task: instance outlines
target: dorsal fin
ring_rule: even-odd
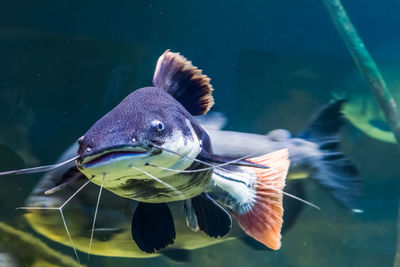
[[[153,85],[166,91],[174,97],[178,101],[194,116],[206,114],[214,104],[212,93],[213,89],[210,83],[210,79],[189,61],[184,57],[178,53],[174,53],[166,50],[158,59],[153,79]]]

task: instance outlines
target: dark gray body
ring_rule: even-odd
[[[185,119],[189,121],[199,139],[203,141],[203,149],[210,151],[211,149],[208,136],[189,112],[172,96],[167,92],[160,88],[156,87],[144,87],[131,93],[109,112],[93,124],[85,134],[83,139],[79,142],[80,144],[78,152],[81,156],[80,160],[106,148],[127,145],[134,145],[146,147],[151,142],[161,145],[165,142],[165,139],[171,138],[174,130],[179,130],[188,139],[193,138],[192,133],[186,125]],[[165,129],[161,132],[151,129],[153,120],[161,120],[165,125]],[[91,151],[86,151],[89,146]],[[133,137],[136,141],[132,142]]]
[[[178,158],[174,161],[173,157],[178,157],[161,149],[155,148],[153,144],[163,147],[165,146],[184,155],[188,154],[195,159],[200,153],[212,153],[211,145],[207,134],[187,110],[167,92],[157,87],[146,87],[137,90],[129,95],[118,105],[95,123],[84,135],[79,141],[78,153],[80,157],[77,162],[78,169],[89,178],[93,177],[92,182],[98,185],[102,184],[102,179],[104,174],[104,188],[122,197],[150,203],[162,203],[179,200],[189,199],[206,191],[212,174],[212,170],[188,174],[182,173],[178,174],[160,170],[151,166],[153,164],[178,170],[187,169],[200,169],[208,166],[182,158]],[[84,160],[106,152],[120,149],[139,149],[146,152],[144,157],[139,160],[132,159],[120,164],[113,170],[106,167],[97,169],[92,171],[90,166]],[[135,162],[134,166],[150,173],[176,189],[164,186],[144,173],[132,168],[132,162]],[[164,129],[160,131],[152,124],[155,120],[163,123]],[[181,152],[185,147],[192,148],[193,152]],[[179,165],[166,165],[175,163]],[[157,159],[165,157],[165,160]]]

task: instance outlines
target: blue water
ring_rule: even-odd
[[[353,78],[359,79],[357,68],[328,15],[322,1],[206,1],[128,1],[111,3],[107,1],[71,1],[62,3],[57,1],[4,1],[0,3],[0,143],[8,148],[3,150],[0,165],[2,170],[53,163],[60,154],[98,119],[134,89],[150,85],[156,60],[165,49],[181,52],[210,77],[214,88],[215,109],[226,114],[229,122],[226,129],[263,134],[275,128],[286,128],[294,133],[300,131],[313,113],[332,98],[332,92],[345,81],[350,85]],[[393,266],[397,242],[396,224],[399,211],[400,182],[398,160],[399,154],[395,145],[371,139],[348,123],[342,131],[342,149],[354,162],[364,183],[362,203],[365,213],[353,214],[339,206],[332,198],[308,181],[304,184],[308,199],[321,207],[320,211],[305,207],[299,215],[294,226],[284,235],[281,249],[277,252],[255,251],[236,239],[193,251],[192,261],[182,266]],[[379,65],[387,64],[394,68],[400,64],[400,2],[396,0],[376,1],[342,1],[366,46]],[[42,175],[7,177],[0,181],[0,219],[38,237],[56,250],[74,257],[71,249],[49,240],[33,231],[15,208],[22,205]],[[165,258],[138,259],[92,256],[88,266],[143,266],[176,265]],[[7,149],[14,151],[20,157],[12,158]],[[6,250],[7,244],[0,244],[0,252]]]

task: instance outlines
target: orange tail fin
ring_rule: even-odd
[[[246,159],[246,160],[270,167],[267,169],[255,168],[251,168],[257,176],[257,184],[255,187],[257,197],[252,209],[247,212],[242,214],[236,213],[235,215],[241,227],[248,235],[275,251],[281,247],[281,231],[283,220],[283,207],[282,203],[283,195],[283,189],[285,185],[285,181],[290,163],[288,158],[289,154],[287,149],[283,149],[258,157]]]

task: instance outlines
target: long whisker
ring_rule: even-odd
[[[95,230],[95,224],[97,216],[98,210],[99,205],[102,192],[104,184],[105,177],[105,173],[104,172],[102,180],[102,184],[101,184],[97,201],[94,217],[93,221],[91,234],[89,246],[88,255],[88,262],[90,258],[90,256],[91,250],[93,238],[94,228]]]
[[[143,170],[132,165],[130,167],[137,170],[142,172],[143,173],[147,176],[155,180],[160,183],[169,188],[175,192],[183,198],[184,197],[182,193],[174,187],[165,182],[149,173]]]
[[[286,192],[285,191],[270,187],[269,188],[269,189],[277,192],[297,200],[316,209],[318,210],[322,209],[320,207],[312,203],[301,198]],[[257,181],[257,184],[265,186],[267,184]]]
[[[16,209],[21,210],[59,210],[61,215],[62,220],[67,234],[75,255],[79,264],[80,264],[80,260],[75,246],[68,228],[64,215],[62,208],[68,203],[85,187],[89,184],[94,177],[92,177],[86,182],[76,191],[59,207],[19,207]]]
[[[145,166],[150,166],[158,168],[162,170],[179,173],[195,173],[210,170],[211,170],[215,168],[221,169],[219,168],[223,166],[229,165],[236,162],[250,157],[256,153],[252,153],[252,154],[236,159],[223,163],[219,164],[208,164],[210,167],[196,169],[188,170],[180,170],[168,168],[166,167],[158,166],[154,164],[148,164]],[[229,171],[231,170],[222,169],[225,171]],[[189,159],[191,159],[192,158],[186,157]]]
[[[63,209],[59,209],[64,226],[69,239],[73,248],[74,252],[75,255],[79,264],[80,264],[80,260],[76,249],[70,233],[62,210]]]
[[[210,166],[210,168],[206,168],[197,170],[185,170],[181,171],[167,168],[159,166],[154,165],[153,167],[164,168],[168,171],[179,172],[189,172],[187,173],[202,171],[215,168],[221,169],[225,171],[231,172],[235,172],[234,171],[223,169],[220,167],[231,164],[250,157],[259,153],[261,152],[254,152],[231,161],[219,164],[214,164],[194,158],[187,156],[175,151],[156,145],[158,144],[151,143],[151,145],[157,148],[168,152],[190,160],[204,164],[208,166]],[[150,163],[149,166],[153,166]]]
[[[314,208],[318,210],[320,210],[322,209],[318,206],[310,202],[296,196],[291,194],[284,191],[282,191],[283,194],[297,200]]]
[[[154,164],[148,164],[145,166],[149,166],[161,169],[162,170],[163,170],[176,173],[195,173],[210,170],[216,168],[214,167],[210,167],[197,169],[187,170],[181,170],[173,169],[156,165]]]
[[[56,169],[73,161],[74,161],[79,158],[79,155],[76,156],[63,162],[55,164],[42,166],[36,167],[28,168],[17,170],[15,170],[0,172],[0,176],[15,174],[31,174],[36,173],[45,172]]]

